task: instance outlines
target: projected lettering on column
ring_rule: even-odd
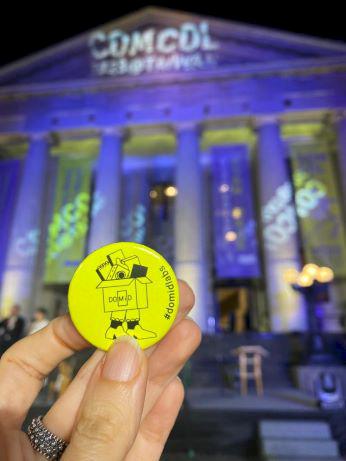
[[[298,171],[294,173],[294,182],[296,190],[295,195],[295,199],[297,211],[297,215],[301,218],[308,217],[313,210],[316,209],[320,202],[327,194],[327,190],[325,185],[319,180],[312,178],[306,172],[302,171]]]
[[[263,234],[265,245],[269,250],[276,250],[290,239],[291,235],[295,233],[297,229],[297,225],[293,203],[293,193],[291,184],[288,181],[279,186],[273,196],[262,209]]]
[[[78,239],[86,235],[88,228],[88,217],[90,197],[89,193],[79,193],[73,202],[68,203],[61,208],[59,212],[54,214],[51,224],[49,226],[48,237],[47,254],[46,252],[47,261],[49,262],[55,259],[65,250],[73,246],[74,242]]]
[[[48,230],[46,253],[46,260],[45,283],[68,283],[79,263],[85,254],[86,238],[88,230],[91,198],[90,193],[90,186],[92,163],[92,157],[88,155],[68,155],[60,157],[56,182],[54,204],[54,210]],[[100,202],[94,203],[95,211],[101,206]]]
[[[121,234],[123,239],[127,241],[133,241],[139,243],[143,243],[145,238],[146,230],[146,222],[147,210],[144,205],[139,203],[134,206],[133,210],[132,210],[126,214],[121,224]]]
[[[91,214],[92,218],[95,218],[99,213],[106,205],[106,199],[103,194],[102,194],[98,191],[96,191],[93,195],[92,205],[91,210]]]
[[[97,76],[136,75],[158,72],[196,70],[215,66],[216,60],[215,51],[219,49],[219,44],[211,37],[208,22],[204,21],[198,23],[186,22],[177,27],[156,28],[152,27],[142,30],[128,32],[117,28],[107,32],[100,30],[94,32],[90,35],[89,44],[92,60],[93,71]]]
[[[291,238],[297,231],[297,221],[296,214],[299,217],[307,217],[317,208],[322,198],[326,196],[326,189],[322,182],[314,179],[302,171],[297,170],[294,174],[294,181],[296,185],[295,197],[293,197],[293,186],[287,181],[277,188],[273,196],[262,209],[262,217],[264,226],[263,235],[266,247],[270,250],[277,250],[289,242]],[[296,211],[294,205],[293,198],[296,206]]]
[[[335,172],[328,147],[322,144],[300,145],[293,146],[292,163],[294,174],[295,197],[300,226],[304,254],[307,261],[333,268],[335,274],[342,277],[346,276],[346,252],[345,229],[336,184]]]
[[[22,257],[29,257],[33,256],[37,253],[39,245],[40,231],[39,229],[30,229],[21,236],[16,239],[15,246],[15,250],[18,255]]]

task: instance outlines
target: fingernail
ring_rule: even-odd
[[[103,378],[120,382],[127,382],[133,379],[139,371],[140,365],[140,348],[138,342],[130,336],[122,336],[116,340],[107,353],[102,370],[102,374]]]

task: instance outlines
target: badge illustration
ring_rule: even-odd
[[[120,335],[127,334],[137,339],[148,339],[157,337],[155,332],[144,329],[140,322],[140,311],[143,309],[148,309],[148,284],[153,282],[147,276],[148,267],[141,265],[138,256],[132,255],[126,258],[122,250],[118,250],[108,255],[106,260],[96,271],[102,281],[96,286],[103,290],[103,301],[104,311],[111,313],[110,320],[110,324],[106,331],[106,338],[111,339],[115,339]],[[109,272],[105,280],[104,276],[104,268],[107,267]]]
[[[147,348],[159,341],[166,334],[173,323],[177,313],[179,302],[178,284],[173,270],[169,264],[159,253],[141,244],[129,242],[119,242],[102,247],[87,256],[77,269],[70,283],[68,295],[69,309],[72,320],[80,334],[95,346],[105,350],[109,348],[114,340],[120,336],[127,335],[137,339],[142,348]]]

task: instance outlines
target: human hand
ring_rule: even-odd
[[[67,389],[44,416],[43,423],[52,432],[69,443],[61,459],[65,461],[154,461],[159,460],[168,436],[173,426],[183,400],[184,391],[181,381],[176,376],[200,343],[200,330],[192,320],[186,317],[194,302],[193,292],[185,282],[179,281],[180,303],[178,314],[172,329],[159,343],[144,352],[138,346],[135,340],[125,336],[117,340],[107,353],[97,350],[83,366]],[[35,461],[45,459],[32,448],[27,435],[21,428],[28,411],[40,390],[44,379],[61,361],[90,345],[79,334],[71,322],[70,317],[66,315],[55,319],[45,328],[15,344],[2,355],[0,362],[0,461]]]

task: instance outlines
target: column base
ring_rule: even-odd
[[[307,331],[307,322],[305,304],[302,296],[293,290],[291,286],[284,279],[284,274],[287,269],[292,268],[297,268],[297,262],[292,260],[269,260],[267,263],[267,275],[266,277],[268,302],[270,307],[270,318],[271,328],[273,332]]]

